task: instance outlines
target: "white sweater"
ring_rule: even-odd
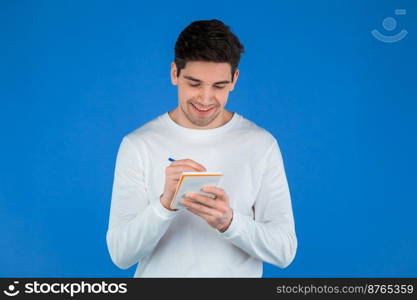
[[[292,262],[296,253],[297,245],[290,195],[281,154],[276,139],[267,131],[236,113],[229,122],[218,128],[202,130],[183,127],[173,121],[167,112],[125,136],[121,142],[116,161],[108,231],[106,236],[108,249],[113,262],[122,269],[126,269],[139,262],[134,277],[262,277],[262,261],[284,268]],[[220,186],[227,193],[233,213],[232,223],[223,234],[213,228],[203,219],[186,210],[170,211],[163,207],[159,199],[164,189],[165,177],[165,168],[170,164],[169,157],[176,159],[191,159],[201,164],[209,171],[222,171],[224,175]]]

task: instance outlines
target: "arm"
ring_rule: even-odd
[[[107,244],[112,261],[120,268],[126,269],[139,261],[149,255],[168,228],[171,221],[175,217],[175,212],[170,211],[163,207],[158,196],[152,201],[145,185],[144,176],[144,166],[138,152],[133,146],[129,140],[125,137],[121,142],[117,156],[116,162],[111,204],[109,225],[106,237]]]
[[[261,260],[283,268],[288,266],[294,259],[297,247],[297,240],[294,227],[294,221],[292,211],[290,194],[280,151],[275,138],[273,143],[269,149],[263,162],[261,186],[254,204],[254,219],[235,210],[233,212],[233,219],[228,229],[222,233],[223,237],[230,240],[233,244],[240,248],[249,254]]]

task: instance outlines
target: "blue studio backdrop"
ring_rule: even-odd
[[[190,1],[0,1],[0,8],[0,277],[132,277],[136,266],[126,270],[119,269],[111,262],[105,239],[108,223],[114,167],[117,150],[123,136],[161,114],[177,106],[177,89],[170,84],[169,72],[175,41],[181,30],[194,20],[218,18],[229,24],[246,48],[241,60],[239,81],[226,106],[268,130],[277,138],[282,152],[291,193],[299,247],[295,260],[288,268],[282,269],[264,263],[264,277],[396,277],[417,276],[416,176],[417,164],[417,1],[348,1],[228,1],[214,4]]]

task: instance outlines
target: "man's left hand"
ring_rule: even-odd
[[[214,228],[222,232],[226,231],[229,227],[231,223],[233,216],[233,211],[230,206],[228,196],[224,190],[220,188],[212,186],[203,187],[202,191],[207,193],[212,194],[217,197],[214,199],[200,194],[192,193],[186,193],[183,200],[179,202],[187,208],[187,210],[205,219],[208,224]]]

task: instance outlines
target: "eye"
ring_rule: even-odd
[[[201,84],[189,84],[189,86],[193,87],[197,87]]]
[[[215,86],[216,89],[222,89],[226,86]]]

